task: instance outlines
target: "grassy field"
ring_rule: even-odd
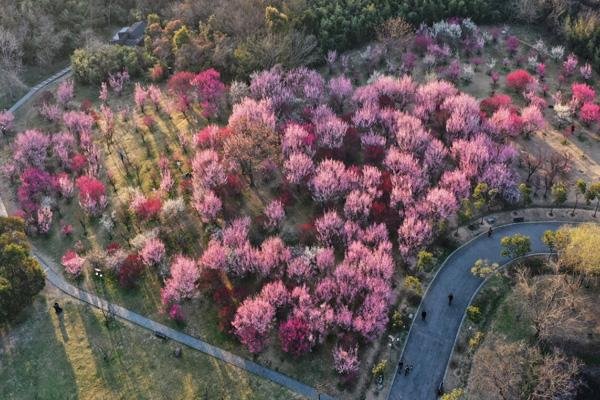
[[[42,295],[19,318],[12,326],[0,328],[0,398],[8,400],[25,399],[63,400],[68,399],[282,399],[302,398],[275,384],[262,379],[196,351],[183,347],[183,357],[175,358],[172,351],[179,345],[173,342],[163,342],[141,328],[119,321],[114,321],[107,327],[100,312],[54,293],[54,289],[45,289]],[[58,296],[64,311],[64,316],[59,319],[50,307]]]

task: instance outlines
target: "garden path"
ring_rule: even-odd
[[[405,368],[409,365],[413,366],[408,375],[404,375],[404,371],[396,371],[388,397],[389,400],[428,400],[437,398],[437,390],[444,379],[448,363],[454,347],[456,338],[468,307],[485,280],[472,275],[470,270],[476,260],[483,258],[493,263],[504,265],[511,260],[506,257],[502,257],[500,241],[502,237],[517,234],[524,234],[531,238],[531,255],[549,251],[540,239],[545,230],[555,230],[565,223],[557,221],[525,222],[505,225],[495,228],[491,237],[484,233],[474,238],[457,249],[445,260],[427,290],[419,307],[416,312],[403,349],[402,358]],[[454,296],[452,306],[448,306],[448,296],[451,292]],[[421,318],[421,311],[427,312],[425,322]]]

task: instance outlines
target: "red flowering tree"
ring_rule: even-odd
[[[303,320],[299,318],[291,318],[280,325],[279,330],[279,334],[282,350],[287,353],[291,354],[295,357],[299,357],[309,351],[311,347],[310,334],[310,329],[308,324]]]
[[[526,70],[520,69],[514,71],[510,73],[506,76],[506,83],[509,88],[519,92],[523,91],[526,87],[534,81],[534,78]]]
[[[142,258],[137,254],[131,254],[126,257],[118,271],[118,275],[119,283],[122,287],[127,288],[133,288],[136,284],[144,269],[144,264]]]
[[[587,125],[600,121],[600,106],[594,103],[584,103],[579,112],[579,117],[582,122]]]
[[[196,95],[203,109],[203,114],[206,118],[215,116],[224,97],[225,91],[225,86],[221,80],[219,72],[212,68],[211,68],[197,74],[191,81],[191,85],[196,89]]]
[[[79,203],[83,210],[87,213],[94,216],[99,215],[108,203],[105,186],[102,182],[95,178],[90,176],[81,176],[76,181],[76,185],[79,191]]]

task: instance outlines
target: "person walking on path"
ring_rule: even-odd
[[[491,237],[493,232],[493,228],[491,226],[488,230],[487,235],[489,237]]]
[[[404,364],[403,360],[401,359],[398,365],[398,372],[401,376],[403,368]]]
[[[452,293],[451,292],[448,296],[448,305],[451,306],[452,304],[453,299],[454,297]]]
[[[424,309],[421,313],[422,322],[423,321],[427,320],[426,319],[427,313]]]
[[[406,377],[413,368],[413,366],[412,365],[408,365],[405,369],[404,372],[404,374]]]

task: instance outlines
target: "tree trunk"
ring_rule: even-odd
[[[600,197],[597,201],[596,208],[595,206],[595,211],[593,215],[594,219],[595,218],[600,204]]]

